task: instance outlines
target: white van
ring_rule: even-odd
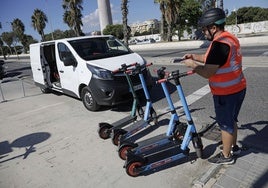
[[[127,81],[123,73],[116,74],[112,74],[112,71],[117,70],[123,64],[129,65],[134,63],[145,64],[146,62],[141,56],[133,52],[113,36],[103,36],[88,36],[84,37],[68,38],[52,41],[38,43],[30,45],[30,55],[31,67],[35,84],[40,87],[42,92],[45,93],[52,91],[57,91],[81,99],[85,107],[91,111],[96,111],[103,105],[110,106],[124,102],[131,99],[131,95]],[[147,85],[152,85],[152,78],[148,69],[144,67],[143,72]],[[133,85],[140,89],[141,84],[137,74],[132,76]]]

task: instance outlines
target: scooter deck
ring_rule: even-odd
[[[167,136],[164,132],[164,134],[157,135],[153,137],[137,142],[134,144],[138,146],[132,149],[132,151],[133,153],[145,156],[146,155],[150,153],[153,153],[171,146],[176,145],[180,145],[181,142],[177,141],[179,140],[174,140],[173,136]]]
[[[127,140],[128,141],[134,141],[130,139],[132,138],[131,137],[141,130],[149,125],[150,124],[146,121],[142,119],[140,120],[139,120],[130,125],[123,129],[126,133],[121,137],[120,142],[120,144],[122,140],[123,142]]]
[[[127,154],[127,159],[125,163],[126,164],[130,161],[135,160],[135,158],[143,158],[146,162],[144,165],[144,166],[149,165],[151,165],[151,168],[155,168],[164,164],[167,163],[180,159],[189,155],[189,148],[185,149],[187,150],[183,150],[180,148],[180,144],[171,144],[171,145],[164,147],[164,149],[144,155],[142,154],[136,155],[131,152],[133,151],[129,151]]]
[[[130,116],[127,116],[111,124],[114,128],[121,128],[135,121],[136,121],[137,117],[138,116],[134,116],[128,115]]]

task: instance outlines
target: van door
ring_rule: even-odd
[[[32,45],[30,48],[31,67],[33,75],[33,78],[35,82],[45,86],[46,87],[47,87],[51,86],[50,79],[50,70],[49,65],[45,58],[44,53],[44,46],[43,44],[40,44],[36,45]]]
[[[79,93],[78,90],[79,84],[77,70],[77,61],[72,53],[66,44],[59,42],[57,45],[57,50],[56,54],[57,54],[56,60],[57,58],[57,65],[59,73],[61,86],[62,90],[67,94],[77,97],[79,97]]]

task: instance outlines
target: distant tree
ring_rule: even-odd
[[[64,38],[76,37],[75,36],[75,32],[72,30],[67,30],[65,31],[64,32]]]
[[[121,24],[116,24],[114,25],[107,25],[105,29],[103,30],[103,34],[106,35],[112,35],[116,37],[121,40],[124,38],[123,29],[123,25]]]
[[[177,28],[179,36],[179,41],[182,35],[185,30],[189,33],[193,32],[192,31],[191,29],[193,28],[197,28],[197,25],[199,17],[202,15],[201,4],[199,3],[195,0],[184,0],[182,4],[181,3],[181,7],[178,12],[179,12],[178,16],[177,17]]]
[[[198,0],[198,1],[201,5],[203,11],[205,11],[211,8],[214,8],[216,5],[216,0]],[[223,5],[223,2],[219,3],[221,4],[222,3]]]
[[[21,41],[21,45],[22,44],[24,49],[24,53],[27,53],[29,50],[29,45],[35,43],[39,42],[38,41],[34,39],[33,38],[31,35],[24,35]]]
[[[14,36],[17,38],[13,41],[22,41],[24,36],[25,27],[21,20],[17,18],[16,19],[15,18],[11,24],[12,28],[12,29],[14,33]],[[18,58],[19,60],[19,58],[16,48],[14,48],[16,54]]]
[[[37,30],[37,31],[41,36],[42,41],[45,41],[44,30],[46,26],[47,21],[48,23],[47,15],[46,17],[45,13],[38,9],[35,9],[33,14],[31,18],[32,22],[32,25],[35,30]]]
[[[12,32],[3,32],[1,36],[3,41],[4,42],[5,42],[8,47],[8,48],[10,52],[10,56],[12,53],[11,45],[12,45],[14,41],[13,42],[14,38],[14,33]]]
[[[83,36],[84,34],[82,31],[81,26],[83,26],[82,19],[82,15],[81,10],[83,10],[82,4],[83,2],[83,0],[63,0],[63,4],[62,6],[65,11],[63,17],[63,21],[72,29],[73,29],[77,37],[78,36]]]
[[[23,23],[20,19],[16,18],[16,20],[15,18],[11,24],[12,25],[12,29],[14,33],[19,39],[20,40],[21,40],[23,36],[25,31],[25,27]]]
[[[4,44],[1,38],[0,39],[0,45],[1,53],[3,56],[6,61],[6,57],[3,49],[4,45]]]
[[[243,7],[241,8],[240,8],[236,11],[232,11],[230,15],[227,17],[226,24],[229,25],[236,24],[236,20],[237,22],[237,24],[255,22],[268,20],[268,10],[267,8],[253,7]]]
[[[128,45],[128,41],[130,33],[130,31],[127,23],[128,19],[127,17],[128,13],[128,0],[122,0],[121,6],[122,16],[123,28],[124,42],[127,46]]]
[[[190,26],[192,26],[196,25],[198,17],[199,16],[201,15],[201,7],[200,3],[195,0],[182,0],[184,1],[178,0],[156,0],[153,2],[161,4],[160,5],[160,10],[162,15],[161,20],[161,28],[160,32],[163,39],[168,41],[172,41],[172,37],[174,33],[175,29],[179,31],[179,40],[182,33],[186,28],[189,31]]]

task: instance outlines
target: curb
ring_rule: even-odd
[[[222,167],[221,165],[212,165],[205,174],[204,174],[196,180],[194,182],[193,188],[201,188],[205,186],[206,186],[206,185],[212,177],[218,173]]]

